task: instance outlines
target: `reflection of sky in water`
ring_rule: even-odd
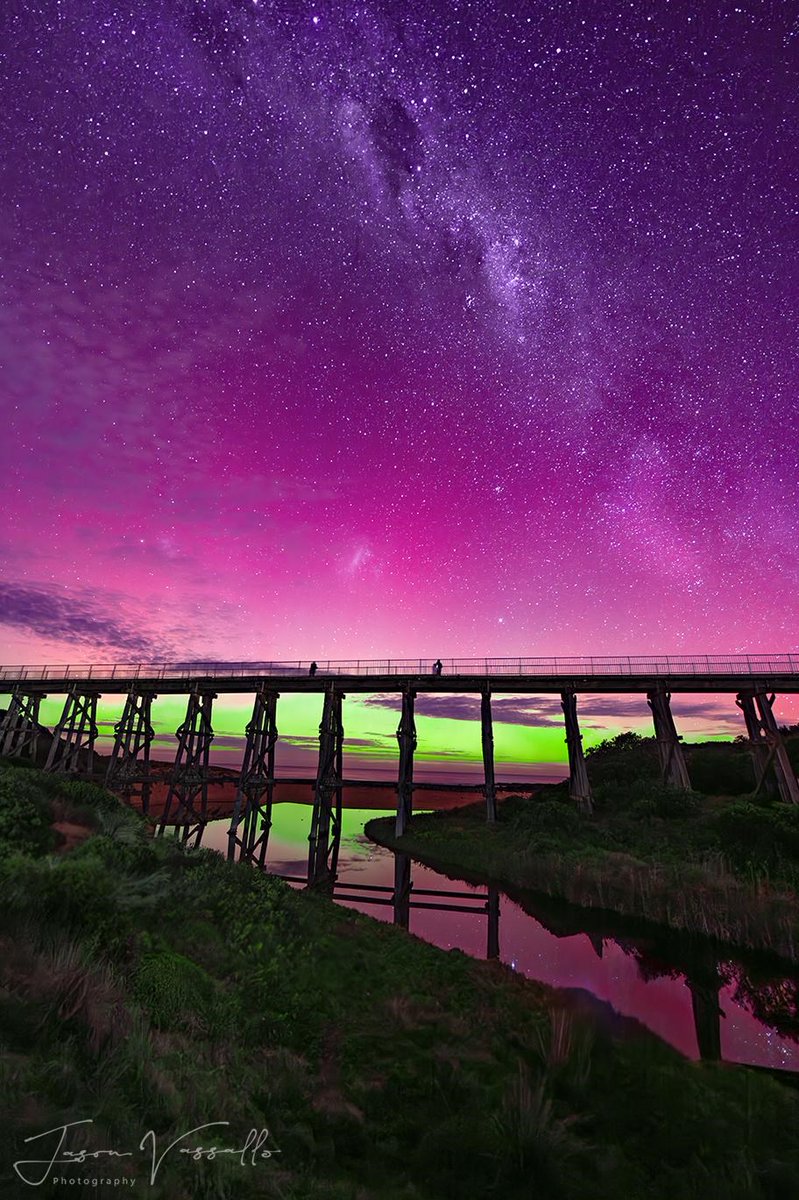
[[[557,937],[510,899],[502,895],[499,933],[501,960],[530,978],[558,987],[583,988],[622,1014],[636,1019],[690,1057],[698,1057],[691,994],[683,978],[660,977],[648,981],[640,976],[636,958],[611,940],[604,940],[601,959],[587,934]],[[799,1071],[799,1045],[763,1025],[733,997],[733,985],[720,991],[722,1058]],[[394,854],[369,842],[363,835],[364,822],[382,813],[349,808],[343,812],[343,829],[339,860],[339,880],[348,883],[394,886]],[[411,909],[410,932],[445,949],[457,948],[477,958],[486,958],[489,919],[484,912],[440,912],[428,909]],[[311,807],[303,804],[276,804],[268,857],[268,870],[285,875],[303,875],[306,870]],[[485,897],[485,886],[473,888],[414,862],[411,875],[415,889],[430,888],[450,892],[472,891]],[[393,919],[392,907],[346,898],[346,904],[385,922]],[[220,821],[207,828],[204,844],[226,852],[227,821]]]

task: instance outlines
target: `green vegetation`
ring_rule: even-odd
[[[33,854],[46,852],[55,846],[56,838],[52,829],[53,811],[49,798],[39,782],[26,773],[3,770],[0,774],[0,857],[6,857],[14,853]]]
[[[0,1038],[0,1179],[2,1195],[28,1194],[9,1172],[25,1137],[90,1116],[96,1125],[76,1129],[71,1145],[135,1149],[148,1128],[157,1131],[159,1147],[206,1121],[229,1120],[221,1145],[242,1145],[248,1130],[267,1127],[279,1155],[250,1167],[218,1156],[214,1162],[170,1155],[151,1189],[141,1177],[133,1193],[159,1198],[279,1197],[283,1200],[448,1200],[453,1196],[479,1199],[724,1197],[728,1200],[765,1200],[799,1193],[799,1096],[772,1079],[729,1066],[693,1064],[637,1026],[611,1039],[558,994],[502,968],[428,946],[395,927],[377,923],[207,851],[184,851],[173,840],[150,840],[140,819],[103,794],[0,766],[5,851],[0,857]],[[49,854],[41,815],[57,822],[83,820],[92,833],[70,852]],[[64,1194],[45,1183],[40,1196]],[[99,1194],[90,1186],[69,1195]]]
[[[731,795],[670,789],[660,782],[655,741],[629,732],[599,745],[586,755],[597,811],[590,817],[582,817],[568,799],[566,784],[544,788],[533,798],[511,797],[501,804],[498,824],[487,827],[482,803],[452,812],[414,817],[410,831],[398,842],[393,833],[393,822],[382,818],[368,823],[367,834],[451,872],[475,875],[514,887],[561,898],[586,907],[602,908],[676,929],[707,935],[753,949],[771,951],[795,961],[799,947],[799,810],[764,796],[755,799],[742,793],[754,787],[748,753],[739,742],[686,748],[692,780],[706,779],[706,787],[716,789],[720,778]],[[799,754],[799,739],[791,736],[787,743],[794,762]]]

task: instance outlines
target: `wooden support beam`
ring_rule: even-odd
[[[570,773],[569,778],[569,796],[583,813],[590,814],[593,810],[593,798],[584,757],[577,713],[576,694],[570,691],[561,692],[561,704],[564,714]]]
[[[690,790],[691,785],[680,736],[677,732],[670,706],[671,694],[662,686],[647,692],[648,703],[651,708],[661,767],[661,776],[664,783],[673,788]]]
[[[408,930],[409,926],[411,891],[411,860],[409,855],[395,852],[394,859],[394,888],[393,893],[394,923]]]
[[[237,851],[239,860],[253,862],[262,868],[265,864],[272,819],[272,811],[275,782],[275,748],[278,737],[276,710],[279,693],[263,686],[256,695],[251,719],[246,728],[246,741],[231,823],[228,833],[228,860],[234,861]]]
[[[37,759],[39,734],[41,730],[39,719],[39,712],[41,700],[46,698],[42,693],[29,692],[23,687],[16,687],[12,693],[9,706],[0,723],[0,756],[12,758],[28,758],[35,763]]]
[[[181,841],[200,845],[207,821],[210,746],[214,736],[212,725],[212,705],[217,693],[197,688],[189,696],[185,719],[176,732],[178,744],[165,805],[158,827],[159,836],[163,834],[172,816],[176,834],[181,829]]]
[[[19,757],[16,749],[20,734],[25,724],[24,710],[26,706],[27,697],[22,689],[17,687],[12,692],[9,704],[0,721],[0,756],[7,757]]]
[[[325,694],[322,719],[319,729],[319,760],[314,796],[311,831],[309,836],[308,885],[315,887],[330,887],[335,880],[341,832],[342,789],[343,779],[343,747],[342,694],[331,685]]]
[[[722,1056],[721,1051],[721,1032],[720,1019],[724,1014],[720,1007],[719,999],[722,981],[715,972],[715,978],[699,979],[687,977],[686,983],[691,993],[693,1014],[697,1044],[701,1058],[710,1061],[720,1061]]]
[[[773,756],[770,751],[755,704],[755,696],[753,692],[742,692],[737,695],[736,702],[744,717],[752,762],[755,776],[755,797],[762,793],[768,796],[775,796],[777,791],[775,775],[770,769]]]
[[[499,931],[500,903],[500,894],[497,888],[489,885],[488,889],[487,912],[488,919],[487,928],[487,948],[486,955],[487,959],[499,959],[500,954]]]
[[[773,713],[774,695],[769,696],[764,693],[755,693],[755,699],[765,742],[768,746],[781,799],[786,803],[799,804],[799,782],[791,764],[782,736]]]
[[[62,714],[55,729],[44,768],[47,771],[62,773],[78,772],[91,776],[93,772],[94,746],[98,733],[96,713],[99,696],[97,692],[83,690],[76,687],[71,689],[67,695]]]
[[[588,938],[597,956],[600,960],[603,959],[604,945],[604,939],[602,935],[594,932],[595,933],[588,933]]]
[[[149,812],[150,782],[150,747],[154,737],[154,730],[151,723],[151,707],[156,695],[152,690],[132,688],[128,694],[120,721],[115,724],[115,741],[106,774],[106,785],[109,789],[120,793],[129,801],[134,793],[136,785],[141,782],[141,809],[145,815]]]
[[[396,836],[402,836],[406,831],[412,816],[413,804],[413,777],[414,755],[417,743],[414,710],[414,701],[416,693],[410,689],[405,689],[402,694],[402,707],[400,723],[396,735],[399,747],[398,781],[397,788],[397,807],[395,829]]]
[[[485,784],[486,816],[488,821],[494,823],[497,819],[496,790],[494,764],[494,745],[491,700],[490,690],[484,689],[481,695],[481,737]]]

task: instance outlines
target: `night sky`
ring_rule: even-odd
[[[2,389],[0,658],[7,663],[193,656],[233,659],[796,650],[799,571],[795,337],[797,8],[788,2],[709,2],[329,3],[5,1],[0,10],[0,385]]]

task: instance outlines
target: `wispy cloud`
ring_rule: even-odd
[[[558,698],[547,698],[505,697],[492,700],[493,720],[509,724],[545,726],[555,726],[562,723],[562,712]],[[468,695],[419,695],[415,703],[415,713],[420,716],[469,721],[480,721],[481,705],[479,697]],[[401,707],[401,697],[387,694],[365,697],[363,704],[399,711]]]
[[[645,696],[589,695],[577,698],[579,715],[586,728],[601,730],[617,726],[624,722],[636,722],[649,719],[651,714]],[[495,722],[536,727],[557,727],[563,725],[563,715],[559,696],[508,696],[492,698],[492,714]],[[672,704],[676,718],[707,720],[711,726],[708,732],[725,733],[740,731],[740,718],[732,698],[720,700],[715,697],[674,697]],[[415,704],[416,715],[468,721],[480,721],[481,699],[473,695],[418,695]],[[363,704],[400,711],[401,697],[393,695],[381,694],[364,698]]]
[[[357,750],[368,749],[383,750],[391,741],[379,736],[373,738],[361,737],[344,737],[344,750]],[[280,734],[280,742],[303,749],[318,750],[319,744],[319,736],[291,734],[286,735]]]
[[[167,643],[153,640],[133,619],[120,615],[117,610],[114,616],[107,615],[117,607],[107,599],[103,603],[90,594],[51,587],[16,583],[0,583],[0,624],[32,632],[49,639],[113,651],[136,657],[164,658],[170,656],[171,648]]]

